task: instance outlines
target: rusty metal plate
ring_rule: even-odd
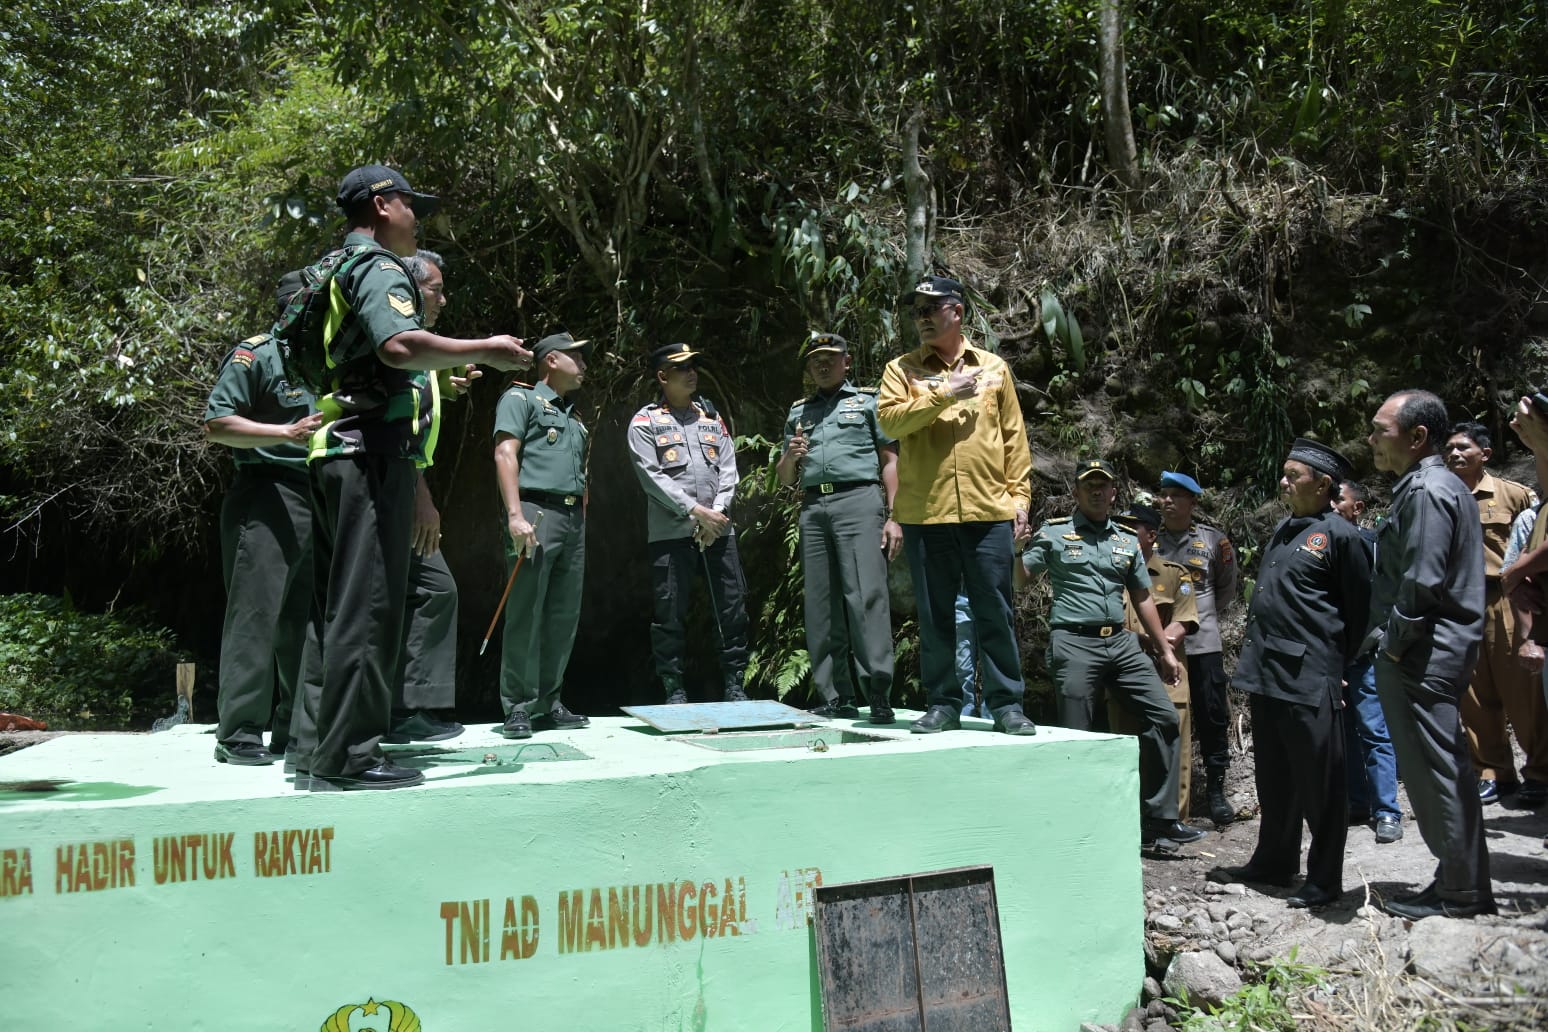
[[[1008,1032],[1011,1028],[992,867],[974,867],[815,888],[814,920],[825,1029],[832,1032]]]
[[[696,732],[709,733],[725,730],[786,726],[811,726],[825,723],[826,719],[776,701],[764,700],[670,705],[622,706],[624,712],[663,732],[672,733]]]

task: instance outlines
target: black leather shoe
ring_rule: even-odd
[[[376,766],[353,774],[329,777],[311,776],[310,790],[314,792],[364,790],[384,790],[408,787],[422,784],[425,780],[423,772],[395,765],[387,760]]]
[[[272,764],[281,758],[270,751],[268,747],[260,743],[235,742],[230,744],[218,742],[215,747],[214,757],[217,761],[230,764],[255,766]]]
[[[1437,884],[1433,882],[1417,893],[1394,896],[1391,901],[1399,904],[1432,903],[1439,899]]]
[[[924,715],[912,722],[909,729],[913,733],[930,734],[950,730],[959,730],[961,726],[959,714],[955,708],[950,706],[933,706]]]
[[[531,720],[531,726],[533,731],[548,730],[571,730],[589,727],[590,722],[588,717],[573,713],[560,703],[556,703],[550,713],[537,716]]]
[[[389,733],[382,740],[390,744],[401,744],[413,742],[434,742],[452,739],[464,733],[464,726],[456,722],[438,720],[423,710],[416,710],[397,719]]]
[[[994,717],[994,729],[1009,735],[1020,736],[1034,736],[1038,733],[1035,723],[1022,712],[1019,706],[1012,706],[1003,710]]]
[[[868,722],[874,725],[891,725],[896,723],[896,715],[888,700],[880,695],[872,695],[869,700]]]
[[[1537,807],[1548,801],[1548,783],[1541,782],[1531,779],[1525,779],[1521,784],[1516,800],[1518,805],[1529,807]]]
[[[1414,921],[1432,917],[1465,918],[1498,913],[1492,897],[1471,903],[1463,903],[1434,896],[1428,899],[1421,899],[1406,903],[1395,900],[1383,904],[1381,908],[1391,915]]]
[[[505,720],[500,733],[508,739],[524,739],[532,737],[533,729],[529,716],[525,711],[517,710],[512,710]]]
[[[1142,846],[1164,848],[1162,842],[1174,845],[1182,845],[1197,841],[1205,837],[1206,832],[1201,829],[1194,828],[1175,820],[1143,819],[1142,824]]]
[[[1334,902],[1338,899],[1341,893],[1324,889],[1307,881],[1286,899],[1287,906],[1294,909],[1301,909],[1325,906]]]
[[[1205,876],[1208,881],[1223,884],[1237,883],[1248,884],[1261,884],[1288,888],[1293,882],[1293,875],[1275,875],[1248,864],[1239,866],[1222,866],[1211,869]]]
[[[1398,841],[1402,838],[1404,833],[1401,818],[1390,816],[1378,817],[1375,828],[1375,841],[1380,844],[1386,844]]]
[[[1219,826],[1229,825],[1235,818],[1236,812],[1225,793],[1224,783],[1226,770],[1222,767],[1206,768],[1207,784],[1206,797],[1211,819]]]
[[[859,719],[859,709],[847,699],[841,698],[833,702],[825,703],[808,711],[815,716],[832,719]]]

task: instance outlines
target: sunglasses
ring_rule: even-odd
[[[912,306],[908,309],[911,315],[917,319],[929,318],[937,311],[956,303],[949,298],[936,301]]]

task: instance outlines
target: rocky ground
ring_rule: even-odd
[[[1250,755],[1233,766],[1231,792],[1241,819],[1174,856],[1145,858],[1148,971],[1144,1007],[1131,1012],[1120,1027],[1126,1032],[1158,1032],[1176,1025],[1178,1012],[1163,1001],[1186,988],[1192,1001],[1219,1001],[1246,984],[1262,980],[1267,965],[1290,960],[1327,971],[1314,988],[1294,995],[1291,1007],[1297,1029],[1544,1029],[1548,1021],[1548,806],[1534,811],[1505,802],[1484,807],[1499,916],[1469,920],[1430,919],[1412,924],[1383,914],[1374,904],[1381,898],[1416,891],[1433,880],[1434,860],[1422,842],[1404,794],[1405,838],[1394,844],[1378,845],[1369,827],[1351,827],[1345,857],[1345,894],[1337,903],[1314,911],[1288,909],[1283,901],[1292,889],[1263,892],[1245,886],[1211,884],[1204,877],[1212,866],[1245,864],[1257,841],[1257,809]]]

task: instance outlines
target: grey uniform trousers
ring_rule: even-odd
[[[1376,685],[1403,780],[1424,843],[1437,858],[1436,890],[1443,899],[1464,903],[1493,900],[1476,773],[1471,763],[1468,743],[1460,721],[1459,696],[1467,681],[1457,684],[1410,670],[1379,653],[1375,663]]]
[[[889,702],[894,668],[886,557],[880,546],[884,516],[879,487],[873,485],[825,495],[810,492],[798,519],[804,580],[804,614],[813,685],[825,701],[879,698]],[[854,672],[859,674],[860,692],[856,691]]]

